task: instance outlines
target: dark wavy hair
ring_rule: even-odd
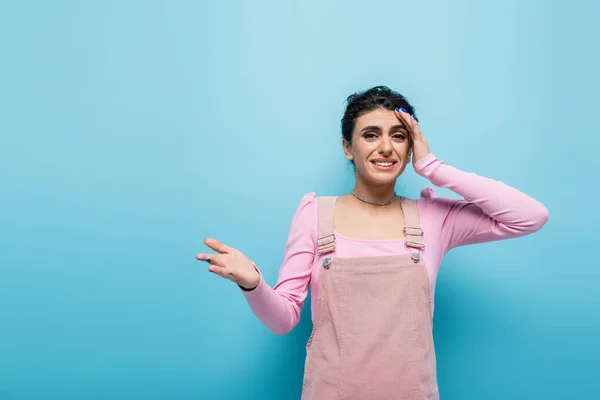
[[[351,95],[347,98],[347,106],[341,122],[342,137],[352,144],[352,133],[357,119],[364,114],[379,108],[393,111],[397,108],[403,108],[418,121],[414,108],[403,95],[392,90],[385,86],[377,86],[362,92],[358,92]]]

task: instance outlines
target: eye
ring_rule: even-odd
[[[402,133],[398,132],[400,133],[396,133],[393,135],[393,139],[394,138],[398,140],[405,140],[407,135],[403,133]]]
[[[363,135],[363,137],[366,139],[372,139],[376,138],[376,134],[372,132],[368,132]]]

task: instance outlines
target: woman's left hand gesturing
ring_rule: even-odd
[[[413,166],[423,157],[430,153],[430,150],[426,140],[421,131],[417,121],[403,108],[396,108],[395,113],[396,117],[405,125],[408,130],[412,140],[412,149],[413,155],[412,160]]]

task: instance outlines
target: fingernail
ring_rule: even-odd
[[[405,108],[401,108],[400,110],[405,113],[407,113],[407,110]]]
[[[396,107],[395,110],[396,112],[399,111],[399,108]]]
[[[233,276],[233,273],[231,272],[227,273],[231,276]]]
[[[414,115],[412,115],[412,117],[416,122],[416,119]]]
[[[204,260],[204,261],[209,262],[210,262],[210,258],[209,257],[205,257]]]

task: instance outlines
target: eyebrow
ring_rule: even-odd
[[[370,125],[365,127],[361,130],[361,132],[370,131],[376,131],[380,132],[381,130],[380,126]],[[402,124],[398,125],[395,125],[390,128],[392,131],[401,129],[403,130],[407,130],[407,128]]]

